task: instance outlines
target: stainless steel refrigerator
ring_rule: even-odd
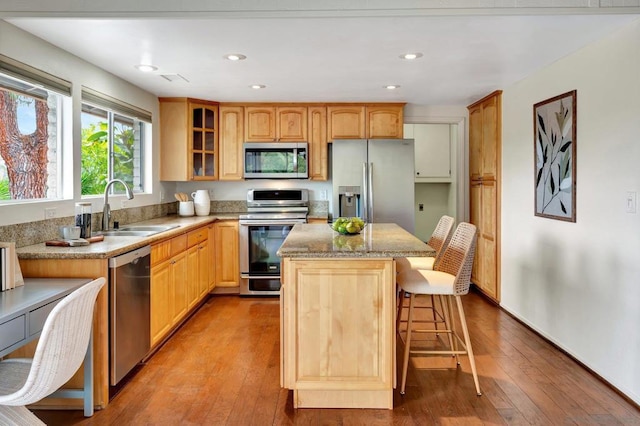
[[[414,139],[371,139],[369,140],[334,140],[332,144],[332,171],[333,193],[332,213],[334,218],[342,216],[359,216],[368,223],[396,223],[412,234],[415,226],[414,201]]]

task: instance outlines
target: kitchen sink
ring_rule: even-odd
[[[101,235],[110,236],[139,236],[141,237],[150,236],[173,229],[179,227],[179,225],[160,225],[158,226],[127,226],[116,229],[105,231],[100,232]]]

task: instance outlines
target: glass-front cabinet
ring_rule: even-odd
[[[191,104],[192,122],[192,174],[194,180],[215,180],[218,176],[218,171],[216,166],[217,144],[217,106],[213,106],[196,104]]]
[[[218,180],[218,173],[218,103],[188,98],[160,98],[161,159],[160,180],[172,181]]]

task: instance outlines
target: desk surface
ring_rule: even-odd
[[[21,315],[40,306],[42,306],[67,295],[76,289],[92,280],[88,278],[82,279],[44,278],[25,278],[25,285],[9,290],[0,293],[0,323],[19,315]]]

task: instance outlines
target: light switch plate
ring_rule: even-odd
[[[629,191],[627,192],[626,203],[626,212],[629,213],[636,213],[637,209],[637,193],[634,191]]]

